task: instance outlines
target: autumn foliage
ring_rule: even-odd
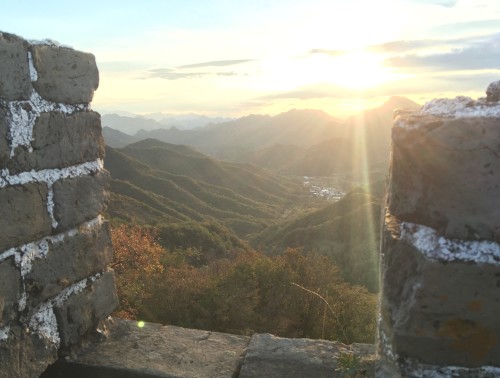
[[[375,332],[376,296],[363,287],[350,285],[343,280],[339,270],[328,257],[312,253],[303,256],[298,249],[290,249],[282,255],[270,257],[254,251],[243,251],[237,255],[213,260],[202,266],[191,265],[194,256],[203,252],[193,248],[168,250],[161,246],[153,229],[121,225],[113,228],[112,234],[116,257],[114,265],[121,307],[115,315],[179,326],[248,335],[257,332],[266,332],[285,337],[321,338],[346,342],[373,342]]]

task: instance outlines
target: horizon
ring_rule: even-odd
[[[9,2],[0,15],[3,32],[18,34],[24,38],[42,40],[48,38],[95,55],[100,73],[100,83],[92,104],[93,108],[106,115],[120,109],[138,115],[162,112],[176,115],[192,113],[213,117],[237,118],[250,114],[278,114],[293,108],[320,109],[335,117],[344,118],[382,103],[391,96],[402,96],[421,104],[437,97],[469,96],[474,98],[483,97],[485,89],[490,82],[500,79],[500,4],[495,0],[381,0],[376,3],[366,0],[347,1],[339,0],[281,0],[249,2],[220,0],[197,0],[173,1],[145,0],[139,4],[133,3],[88,1],[85,7],[56,0],[50,6],[35,1]]]
[[[393,98],[396,97],[408,100],[411,100],[404,96],[386,96],[382,103],[377,103],[373,106],[363,108],[351,114],[340,117],[340,116],[319,108],[295,108],[285,109],[276,113],[252,113],[244,114],[234,117],[230,117],[222,115],[210,115],[208,116],[204,114],[191,112],[181,113],[154,112],[148,113],[133,113],[125,110],[115,109],[103,112],[98,112],[102,115],[114,115],[122,117],[139,118],[158,121],[159,116],[172,117],[172,118],[179,117],[192,116],[196,118],[199,117],[209,117],[210,119],[219,118],[226,118],[230,121],[251,116],[263,116],[276,117],[276,116],[294,111],[321,111],[325,113],[330,117],[339,119],[341,121],[345,121],[352,117],[355,117],[364,111],[371,110],[383,107],[387,103]],[[424,104],[417,103],[417,105],[424,106]],[[97,111],[99,110],[93,109],[93,110]]]

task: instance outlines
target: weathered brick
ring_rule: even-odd
[[[3,251],[11,247],[18,246],[34,240],[38,239],[51,233],[52,225],[46,206],[47,192],[47,185],[38,183],[28,184],[2,188],[0,190],[0,207],[2,216],[0,218],[0,251]]]
[[[398,123],[409,127],[393,127],[393,145],[391,169],[391,179],[388,196],[389,209],[391,214],[402,220],[430,226],[446,237],[470,240],[481,239],[500,241],[500,212],[497,206],[492,206],[492,198],[498,198],[500,187],[500,127],[500,121],[496,118],[470,118],[452,119],[423,116],[417,114],[398,119]]]
[[[54,216],[59,224],[58,230],[63,230],[75,227],[86,221],[91,220],[104,211],[109,201],[109,194],[108,190],[110,178],[108,171],[102,171],[94,175],[82,176],[69,179],[60,180],[54,183],[53,187],[54,193]]]
[[[27,43],[22,39],[14,35],[0,32],[0,62],[3,62],[0,65],[0,97],[8,101],[25,100],[29,99],[32,92],[32,88],[29,70]]]
[[[412,244],[401,238],[400,229],[394,219],[388,218],[384,227],[382,246],[384,257],[382,270],[383,284],[380,308],[382,319],[380,326],[393,353],[403,357],[410,356],[430,365],[478,367],[483,365],[500,366],[500,330],[498,326],[498,313],[500,313],[500,266],[492,264],[480,264],[457,260],[444,262],[428,258]]]
[[[10,161],[8,167],[13,174],[25,171],[65,167],[91,161],[104,157],[104,143],[101,133],[100,115],[95,112],[78,112],[71,115],[53,112],[41,114],[35,124],[33,131],[33,141],[31,145],[33,149],[31,153],[22,148],[17,148],[15,158]]]
[[[0,170],[6,167],[9,157],[10,153],[9,146],[7,138],[8,132],[6,117],[6,110],[1,108],[0,109]]]
[[[31,270],[25,277],[25,284],[29,297],[29,306],[35,306],[47,299],[56,295],[67,286],[103,270],[113,259],[113,250],[110,237],[109,225],[106,221],[100,227],[92,228],[81,227],[78,234],[73,237],[67,237],[62,241],[49,245],[49,251],[44,259],[34,259]]]
[[[8,322],[10,320],[14,319],[16,314],[16,310],[15,306],[19,297],[19,294],[21,286],[21,277],[19,269],[14,264],[11,257],[8,259],[0,262],[0,327],[5,326]]]
[[[88,332],[95,329],[100,321],[110,314],[118,305],[114,280],[114,274],[111,270],[104,273],[88,287],[81,292],[70,297],[60,306],[55,307],[54,310],[58,324],[58,330],[61,340],[61,347],[67,347],[76,343]]]
[[[9,337],[6,340],[0,341],[0,378],[25,377],[33,378],[38,377],[45,371],[46,367],[57,359],[57,347],[47,339],[37,334],[25,330],[20,326],[10,327]]]
[[[87,103],[91,102],[94,92],[97,88],[99,83],[99,76],[94,55],[74,50],[70,48],[61,47],[46,45],[33,45],[31,49],[33,56],[34,64],[38,74],[38,80],[32,83],[37,91],[44,99],[55,102],[72,104]]]

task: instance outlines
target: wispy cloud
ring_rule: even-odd
[[[445,70],[471,70],[500,69],[500,34],[494,34],[485,37],[443,41],[441,42],[453,42],[455,46],[449,51],[437,53],[425,54],[410,53],[392,56],[385,60],[386,65],[398,68]]]
[[[167,80],[192,79],[213,76],[222,76],[226,77],[244,75],[245,73],[230,71],[210,70],[210,67],[222,67],[231,66],[254,61],[251,59],[239,59],[237,60],[227,60],[213,61],[198,63],[166,68],[156,68],[148,70],[146,74],[141,78],[146,79],[158,78]]]
[[[225,66],[236,65],[248,62],[250,62],[255,61],[252,59],[241,59],[237,60],[227,60],[213,61],[184,65],[176,67],[179,69],[194,68],[208,67],[221,66]]]
[[[459,38],[437,39],[401,40],[390,41],[385,43],[366,46],[364,50],[371,51],[385,56],[384,65],[403,71],[408,70],[414,71],[419,70],[473,70],[500,69],[500,33],[485,35]],[[353,52],[350,50],[340,50],[314,49],[309,51],[309,54],[324,54],[334,57]]]
[[[307,86],[290,91],[280,92],[258,98],[262,100],[287,99],[291,99],[306,100],[328,98],[342,98],[352,96],[358,94],[355,90],[328,84],[321,84],[317,85]]]
[[[169,80],[185,79],[206,77],[207,76],[227,76],[225,77],[233,76],[237,76],[238,74],[232,71],[224,72],[180,72],[174,69],[164,68],[158,68],[149,70],[147,76],[142,78],[146,79],[157,78]]]
[[[200,77],[207,74],[195,72],[178,72],[174,69],[164,68],[158,68],[156,69],[152,69],[148,71],[148,75],[144,78],[159,78],[169,80],[173,80],[189,78],[193,78]]]
[[[454,7],[458,2],[458,0],[409,0],[415,3],[428,4],[432,5],[436,5],[444,7]]]

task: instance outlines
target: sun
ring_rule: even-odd
[[[368,89],[385,83],[393,79],[394,75],[389,68],[384,67],[382,57],[370,52],[362,50],[350,51],[334,56],[322,55],[313,58],[310,63],[311,67],[316,74],[316,80],[333,84],[343,87],[358,90]]]
[[[260,81],[261,89],[274,90],[290,90],[314,84],[321,83],[356,91],[363,90],[378,86],[393,80],[398,77],[391,69],[383,65],[384,57],[369,51],[361,50],[354,50],[335,54],[321,53],[304,56],[293,59],[282,59],[268,60],[263,66],[263,75]]]

